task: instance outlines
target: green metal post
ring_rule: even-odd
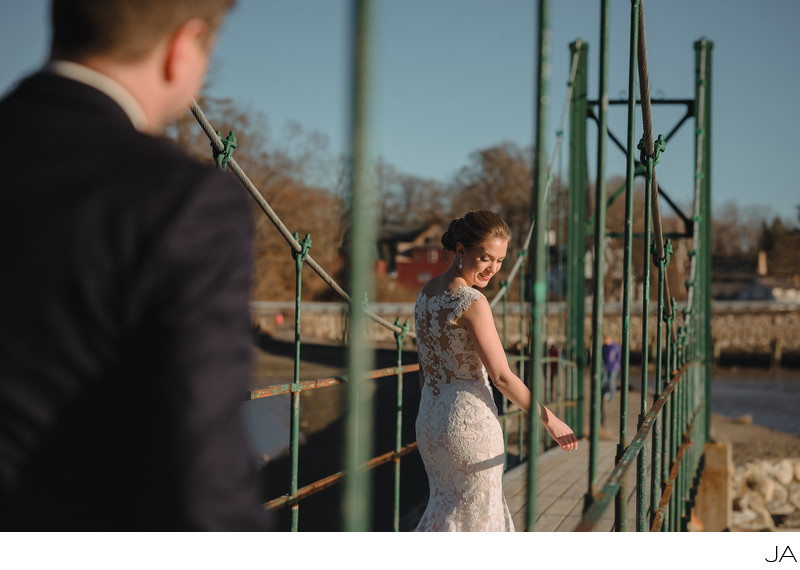
[[[655,165],[653,157],[646,157],[647,165],[647,174],[645,192],[644,236],[646,236],[643,265],[644,269],[643,287],[642,332],[642,343],[641,360],[642,364],[641,379],[641,403],[639,420],[637,425],[641,427],[647,412],[647,402],[649,366],[649,331],[650,273],[652,229],[651,223],[653,182],[652,173]],[[644,443],[637,459],[637,527],[640,532],[646,531],[647,515],[647,494],[646,490],[647,470],[647,443]]]
[[[669,418],[671,435],[669,446],[664,452],[671,463],[676,459],[679,440],[681,435],[680,408],[679,396],[681,388],[680,383],[670,399],[671,405]],[[683,354],[682,359],[684,364],[694,359],[690,356],[687,344],[692,329],[696,321],[696,314],[692,315],[691,309],[684,311],[684,323],[691,314],[692,319],[688,326],[684,326],[678,333],[679,353]],[[667,530],[673,531],[677,528],[678,512],[678,491],[676,486],[671,495],[669,505]],[[686,376],[686,381],[681,384],[693,383],[697,367],[693,363]],[[694,285],[690,285],[695,300],[694,294],[696,290]]]
[[[655,260],[658,272],[657,328],[657,334],[656,345],[657,349],[653,404],[655,404],[663,391],[665,386],[663,375],[664,343],[664,337],[663,333],[667,313],[664,307],[664,302],[666,274],[666,266],[668,262],[668,253],[666,259]],[[652,525],[661,497],[661,479],[659,475],[661,471],[662,449],[662,430],[663,416],[660,411],[655,420],[652,430],[652,456],[651,481],[651,508],[652,517],[650,522]],[[668,241],[666,251],[670,250],[671,246]],[[651,253],[656,254],[655,247]]]
[[[705,406],[706,440],[710,440],[710,400],[711,356],[712,344],[710,322],[711,315],[710,290],[711,260],[711,167],[710,163],[711,105],[711,51],[713,43],[703,38],[695,43],[696,61],[695,104],[697,109],[696,124],[697,135],[695,153],[697,165],[695,175],[699,179],[700,201],[701,244],[698,252],[700,269],[699,273],[703,278],[699,303],[702,313],[700,338],[705,394]]]
[[[290,439],[291,472],[290,477],[290,495],[295,496],[298,490],[299,450],[300,393],[299,386],[301,335],[300,331],[301,315],[302,267],[311,246],[311,237],[307,234],[304,241],[300,242],[301,248],[300,253],[292,249],[292,254],[295,260],[296,268],[295,330],[294,339],[295,349],[293,373],[293,380],[291,398],[290,423],[291,424]],[[299,504],[295,503],[291,507],[291,532],[297,532],[299,521]],[[299,242],[299,237],[296,232],[293,237]]]
[[[670,464],[667,451],[674,437],[674,432],[672,429],[672,403],[673,399],[671,396],[664,405],[661,422],[663,427],[660,450],[657,452],[662,458],[662,466],[661,473],[657,472],[656,479],[660,479],[663,486],[668,481],[670,472]],[[666,378],[667,382],[671,380],[672,374],[678,368],[675,361],[677,350],[678,336],[672,334],[676,311],[676,306],[675,299],[671,298],[672,311],[666,317],[667,342],[666,367]]]
[[[606,230],[606,192],[605,169],[607,141],[607,124],[608,96],[607,92],[608,66],[609,0],[602,0],[601,5],[599,88],[597,172],[595,202],[593,288],[591,371],[591,419],[592,447],[590,451],[590,462],[594,477],[589,478],[593,485],[597,483],[597,469],[599,446],[599,434],[601,421],[605,420],[601,390],[602,376],[602,353],[603,331],[605,234]]]
[[[508,281],[504,280],[500,283],[501,290],[504,291],[502,299],[502,343],[504,350],[507,350],[507,330],[508,308],[508,289],[509,285]],[[508,466],[508,422],[505,416],[508,410],[508,398],[502,395],[502,407],[501,411],[502,419],[502,427],[504,447],[504,472]]]
[[[394,495],[393,528],[394,532],[399,532],[400,528],[400,481],[401,471],[400,458],[399,454],[402,447],[402,423],[403,401],[403,374],[400,370],[397,374],[396,393],[396,418],[395,441],[395,455],[393,459],[394,465]],[[394,324],[401,330],[395,332],[397,355],[396,364],[399,370],[403,365],[403,342],[409,330],[408,320],[401,324],[399,317]]]
[[[532,201],[535,212],[534,219],[536,223],[533,238],[533,254],[531,260],[531,335],[531,368],[530,373],[532,392],[529,420],[529,444],[527,490],[526,530],[532,531],[535,519],[536,507],[536,489],[538,445],[541,439],[539,416],[537,409],[538,403],[542,398],[542,319],[547,287],[545,271],[547,250],[546,238],[547,232],[545,221],[547,217],[546,184],[547,170],[546,149],[546,120],[548,105],[548,85],[550,73],[550,51],[549,0],[539,0],[538,21],[537,78],[535,155],[536,159]]]
[[[623,246],[623,293],[620,392],[620,412],[619,435],[616,457],[621,457],[628,445],[627,434],[630,376],[630,321],[632,301],[632,290],[633,272],[632,268],[633,246],[633,217],[635,174],[636,170],[635,153],[636,85],[638,42],[639,0],[632,0],[630,26],[627,115],[627,135],[625,202],[625,216]],[[616,503],[616,519],[615,528],[619,533],[627,529],[627,482],[623,479]]]
[[[525,356],[526,350],[525,335],[525,279],[521,276],[519,280],[519,294],[520,298],[519,303],[520,318],[519,322],[520,342],[519,377],[525,381]],[[522,462],[525,457],[525,450],[526,432],[527,424],[523,415],[518,415],[518,449],[519,461]],[[518,252],[518,256],[525,257],[527,251],[521,248]],[[530,380],[528,384],[530,389]]]
[[[509,283],[505,280],[501,280],[500,284],[500,288],[503,292],[502,301],[502,336],[501,334],[503,348],[507,350],[507,324],[508,314],[507,310],[508,306],[508,291]]]
[[[525,300],[526,296],[525,285],[525,279],[521,277],[519,280],[519,290],[520,298],[519,302],[520,316],[519,326],[520,338],[520,349],[519,372],[519,377],[524,380],[526,379],[525,368],[526,347],[525,312]],[[526,250],[521,249],[517,251],[519,257],[526,257]]]
[[[550,368],[548,364],[549,353],[550,321],[550,299],[549,290],[546,288],[542,310],[541,346],[542,358],[540,362],[542,369],[542,390],[539,401],[543,404],[552,404],[551,384],[549,372]],[[550,265],[550,230],[551,226],[549,180],[545,177],[545,200],[542,210],[544,217],[537,219],[537,225],[543,225],[545,229],[544,234],[544,267],[542,275],[544,276],[546,287],[549,287]],[[540,430],[541,440],[541,449],[547,449],[547,435],[545,430]],[[547,406],[553,411],[553,407]]]
[[[574,413],[575,409],[572,390],[570,368],[565,365],[564,348],[566,325],[565,317],[566,313],[563,306],[564,293],[563,286],[565,282],[565,269],[562,256],[562,248],[566,242],[566,222],[565,218],[566,206],[564,187],[564,171],[563,167],[565,152],[559,151],[558,157],[559,163],[556,210],[558,218],[556,239],[557,263],[557,274],[556,278],[557,288],[556,298],[560,308],[557,318],[558,330],[557,355],[559,360],[558,369],[558,381],[561,392],[561,400],[563,404],[563,417],[567,424],[573,426],[574,432],[578,434]],[[559,132],[559,136],[563,136],[563,132]]]
[[[585,357],[584,334],[585,298],[585,278],[584,274],[586,197],[588,181],[587,172],[587,120],[587,61],[588,45],[584,42],[575,42],[570,45],[571,59],[578,53],[578,63],[573,85],[573,94],[570,106],[569,178],[568,199],[569,215],[568,222],[567,283],[567,360],[575,363],[573,379],[576,397],[576,411],[574,431],[579,438],[585,434],[584,421],[584,369]],[[596,482],[596,478],[589,480]]]
[[[677,457],[677,451],[678,445],[677,436],[682,433],[683,421],[682,390],[684,385],[678,385],[674,393],[676,414],[676,440],[673,444],[673,449],[671,456],[673,463]],[[672,517],[673,521],[672,524],[673,530],[678,530],[680,521],[680,507],[681,481],[679,476],[675,482],[675,487],[672,499],[673,509]]]
[[[685,503],[683,499],[685,491],[685,469],[679,469],[676,490],[676,520],[679,528],[683,530],[683,520]],[[678,418],[679,434],[683,434],[687,426],[687,400],[688,386],[685,384],[680,384],[676,393],[679,411]],[[676,442],[676,450],[682,442]],[[677,459],[677,451],[676,453],[676,461]]]
[[[704,415],[705,427],[705,441],[710,441],[711,405],[711,384],[713,344],[711,330],[711,277],[712,273],[711,260],[712,207],[711,188],[711,110],[711,74],[712,68],[711,55],[712,43],[705,40],[705,85],[704,92],[705,102],[704,133],[705,175],[703,179],[705,190],[705,210],[706,247],[707,245],[705,267],[707,277],[705,295],[705,309],[706,319],[704,323],[705,350],[704,359],[704,377],[705,411]]]
[[[348,346],[349,381],[347,385],[347,414],[345,420],[345,461],[346,475],[344,485],[344,530],[349,531],[365,531],[370,529],[371,487],[371,473],[360,468],[372,452],[372,411],[371,386],[363,377],[372,365],[373,350],[367,339],[367,319],[360,302],[371,294],[373,283],[372,267],[376,240],[375,221],[375,191],[370,180],[371,173],[369,131],[370,103],[368,93],[370,74],[369,56],[372,52],[370,38],[371,0],[353,0],[354,39],[353,52],[351,151],[352,155],[349,202],[351,221],[351,228],[349,241],[351,298],[349,317],[352,332]]]

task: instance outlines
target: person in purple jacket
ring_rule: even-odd
[[[620,346],[610,337],[606,336],[603,341],[602,352],[603,371],[602,378],[602,393],[609,402],[613,399],[616,383],[620,368],[621,354]]]

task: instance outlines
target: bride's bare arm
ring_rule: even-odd
[[[486,298],[482,297],[472,303],[459,320],[470,334],[477,352],[496,388],[512,402],[525,412],[530,413],[531,396],[530,391],[521,379],[511,371],[505,352],[496,329],[490,306]],[[553,438],[566,451],[577,448],[577,440],[572,430],[544,406],[537,405],[537,411],[544,426]]]
[[[489,304],[485,297],[481,297],[472,303],[462,315],[459,322],[467,328],[477,352],[496,388],[521,409],[526,413],[530,412],[531,395],[528,388],[510,369],[504,349],[497,333]]]

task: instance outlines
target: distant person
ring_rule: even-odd
[[[456,254],[448,270],[424,284],[415,305],[415,327],[419,349],[421,398],[416,424],[417,440],[430,485],[430,498],[416,531],[514,531],[514,526],[503,492],[504,441],[489,378],[500,392],[526,413],[531,411],[531,393],[525,384],[511,371],[486,297],[480,292],[500,268],[506,254],[510,233],[506,222],[497,214],[487,211],[473,211],[453,221],[441,239],[444,248]],[[537,403],[535,410],[548,433],[566,452],[577,448],[577,440],[572,430],[544,406]]]
[[[49,60],[43,70],[25,79],[0,102],[0,131],[13,139],[0,180],[3,203],[0,220],[0,530],[126,531],[266,529],[241,408],[251,377],[248,303],[250,286],[252,226],[247,201],[234,179],[196,162],[159,135],[167,123],[183,112],[201,85],[219,26],[231,0],[52,0],[52,42]]]
[[[603,341],[602,350],[602,361],[603,365],[602,374],[602,393],[607,401],[613,400],[618,375],[620,370],[621,354],[620,346],[610,337],[606,336]]]

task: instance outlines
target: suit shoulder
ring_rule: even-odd
[[[229,173],[223,173],[212,164],[210,158],[208,162],[203,162],[190,155],[173,141],[169,139],[138,133],[136,137],[131,139],[129,143],[130,147],[127,155],[132,162],[131,173],[135,178],[144,178],[158,182],[157,186],[179,193],[185,192],[212,191],[231,192],[235,187],[237,196],[242,194],[234,177]]]

